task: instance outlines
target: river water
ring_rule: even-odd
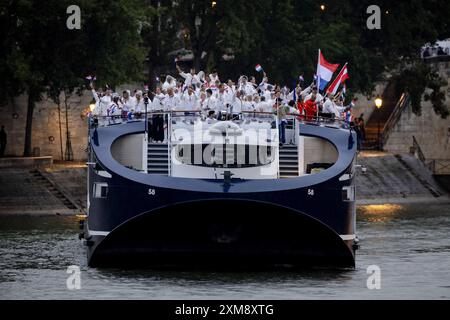
[[[237,272],[136,270],[96,269],[87,267],[84,247],[78,239],[78,230],[76,218],[59,216],[45,217],[15,216],[0,216],[0,299],[450,299],[450,204],[415,205],[367,205],[358,207],[357,232],[360,239],[361,248],[357,253],[357,264],[355,270],[309,270],[299,271],[281,270],[269,272]],[[67,268],[72,265],[80,266],[80,289],[68,290],[66,283],[68,277]],[[372,265],[378,266],[380,271],[380,289],[368,289],[367,284],[368,277],[367,268]]]

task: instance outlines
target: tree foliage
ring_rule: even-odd
[[[315,73],[318,47],[322,50],[327,60],[333,63],[348,63],[350,77],[349,90],[368,94],[385,75],[400,75],[400,85],[418,97],[413,98],[415,112],[420,113],[420,99],[425,91],[426,97],[432,101],[435,111],[444,117],[448,114],[441,88],[444,83],[433,70],[424,65],[419,56],[420,48],[426,43],[450,37],[450,2],[442,0],[401,0],[397,1],[379,0],[375,2],[367,0],[268,0],[250,1],[228,0],[78,0],[74,1],[62,0],[35,1],[31,0],[0,0],[0,26],[2,33],[0,52],[0,94],[10,97],[26,92],[29,99],[25,154],[29,154],[31,145],[31,124],[34,105],[44,93],[57,100],[60,90],[70,92],[83,86],[85,74],[96,74],[100,85],[108,84],[112,86],[133,80],[141,80],[144,62],[150,71],[148,81],[153,82],[159,73],[175,73],[172,53],[179,49],[191,50],[193,54],[192,66],[207,71],[217,69],[224,81],[228,78],[236,79],[240,74],[257,75],[254,69],[255,64],[261,64],[272,82],[283,83],[291,86],[301,73],[309,82]],[[81,9],[82,30],[68,30],[66,26],[66,7],[76,3]],[[367,6],[377,4],[381,10],[381,30],[367,29]],[[224,54],[235,57],[224,60]]]
[[[145,57],[139,32],[139,23],[145,19],[145,3],[140,0],[120,0],[114,1],[98,0],[94,1],[80,0],[76,3],[81,9],[81,30],[67,28],[66,21],[69,16],[65,10],[75,2],[66,0],[53,0],[41,1],[25,0],[15,1],[1,0],[0,24],[4,32],[2,48],[0,52],[0,70],[3,75],[0,79],[0,92],[12,97],[23,92],[28,94],[28,106],[24,153],[25,157],[31,155],[31,136],[34,105],[45,94],[57,102],[61,91],[71,93],[76,88],[82,88],[85,82],[84,77],[89,74],[96,74],[101,84],[109,83],[110,87],[142,76],[142,63]]]
[[[377,81],[381,81],[386,74],[395,75],[409,69],[410,65],[420,66],[420,48],[426,43],[450,37],[450,27],[448,17],[450,13],[450,2],[441,0],[383,1],[355,0],[326,0],[319,2],[315,0],[294,1],[290,0],[264,0],[256,1],[218,0],[214,2],[202,0],[177,0],[175,6],[173,1],[151,1],[166,8],[165,17],[170,17],[172,32],[184,31],[181,33],[168,35],[168,41],[192,51],[194,55],[193,67],[209,70],[217,69],[224,78],[237,78],[241,73],[254,74],[254,65],[260,63],[268,73],[272,81],[291,85],[302,72],[307,79],[311,79],[316,69],[317,51],[319,47],[330,62],[342,64],[348,62],[350,76],[349,89],[354,92],[371,93]],[[381,10],[381,29],[369,30],[366,23],[368,17],[367,6],[377,4]],[[436,94],[432,100],[436,110],[444,110],[442,95],[436,87]],[[231,61],[224,61],[222,57],[225,52],[232,52],[236,58]],[[424,88],[432,83],[424,81],[420,88]],[[196,16],[202,22],[196,26]],[[424,89],[416,93],[421,97]],[[321,10],[320,5],[324,5],[326,10]],[[170,66],[174,72],[173,62]]]

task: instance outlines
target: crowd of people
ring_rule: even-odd
[[[300,81],[294,89],[277,85],[270,84],[267,74],[263,72],[262,80],[258,83],[254,76],[249,77],[242,75],[236,83],[231,80],[222,83],[216,71],[206,75],[202,70],[197,74],[193,68],[189,72],[185,72],[177,65],[179,75],[178,79],[167,74],[163,83],[158,81],[155,91],[143,90],[126,90],[120,95],[109,88],[99,92],[95,90],[93,83],[91,82],[92,93],[96,103],[92,114],[96,116],[130,117],[138,117],[146,112],[171,111],[187,114],[200,114],[204,117],[220,120],[240,119],[244,113],[277,114],[280,131],[280,142],[285,143],[285,128],[288,116],[293,115],[303,120],[310,121],[319,117],[324,118],[331,122],[337,119],[343,120],[348,123],[352,122],[351,110],[354,105],[354,101],[345,107],[342,91],[334,95],[328,93],[322,94],[318,91],[314,80],[310,85],[303,87],[303,81]]]

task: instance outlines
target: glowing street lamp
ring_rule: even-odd
[[[320,7],[320,8],[323,12],[326,8],[324,4],[321,4]]]
[[[214,8],[217,4],[217,2],[216,1],[212,1],[211,3],[211,7]]]
[[[381,152],[382,149],[381,140],[380,123],[380,120],[381,116],[378,116],[378,148]],[[376,106],[377,110],[380,110],[382,106],[382,102],[383,102],[381,97],[379,96],[377,96],[374,101]]]
[[[380,109],[382,106],[382,102],[383,102],[381,97],[379,96],[378,95],[375,99],[375,107],[376,105],[377,109]]]

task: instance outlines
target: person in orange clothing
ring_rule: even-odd
[[[315,102],[316,98],[316,96],[314,93],[309,100],[308,100],[304,103],[304,107],[306,115],[306,119],[307,121],[311,121],[317,114],[317,103]]]

